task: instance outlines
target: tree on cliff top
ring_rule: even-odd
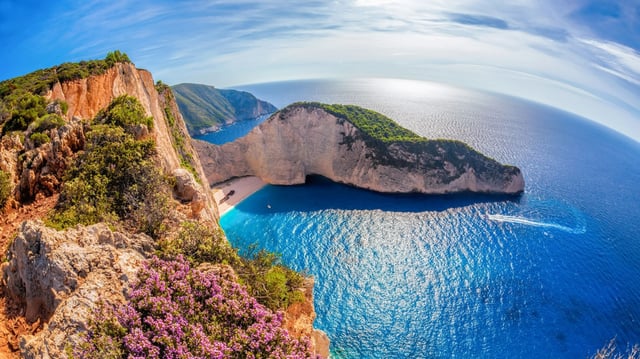
[[[122,52],[118,50],[114,50],[116,51],[108,52],[105,61],[109,67],[113,66],[113,64],[121,62],[126,63],[131,63],[131,61],[126,53]]]

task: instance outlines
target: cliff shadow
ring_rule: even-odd
[[[410,194],[394,194],[380,193],[334,182],[322,176],[308,176],[304,185],[285,186],[268,185],[245,200],[236,205],[237,209],[244,212],[259,214],[296,211],[316,211],[329,209],[348,210],[378,210],[398,212],[411,212],[444,211],[450,209],[464,207],[480,203],[489,203],[509,201],[519,203],[521,196],[517,195],[503,195],[467,193],[440,195]]]

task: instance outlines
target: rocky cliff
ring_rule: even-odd
[[[151,73],[145,70],[137,69],[132,63],[117,63],[103,74],[66,82],[56,82],[45,96],[50,100],[65,101],[68,105],[68,111],[65,115],[69,118],[91,119],[102,109],[106,107],[112,100],[121,95],[129,95],[138,99],[149,116],[153,116],[153,124],[152,135],[156,143],[159,158],[166,173],[172,173],[184,166],[193,168],[195,177],[204,177],[204,171],[190,142],[183,140],[189,138],[188,132],[174,99],[167,87],[156,89]],[[194,200],[199,203],[196,207],[203,211],[200,214],[213,222],[218,217],[215,203],[210,193],[203,188],[199,188],[193,195],[198,197],[180,198],[189,201]]]
[[[194,141],[210,183],[218,183],[235,177],[248,176],[258,176],[267,183],[285,185],[304,183],[307,175],[322,175],[334,181],[380,192],[440,194],[459,192],[471,192],[517,194],[524,190],[524,181],[520,170],[516,167],[502,165],[458,141],[430,140],[422,138],[399,126],[380,114],[352,106],[334,106],[312,103],[298,103],[278,112],[244,137],[233,142],[219,146],[200,141]]]
[[[197,135],[216,130],[223,126],[238,121],[248,120],[272,113],[277,110],[272,104],[258,99],[248,92],[225,89],[218,89],[212,86],[197,84],[179,84],[171,87],[176,97],[176,101],[184,118],[191,135]]]
[[[144,126],[135,136],[142,139],[153,138],[155,143],[154,161],[166,176],[173,178],[174,189],[171,213],[165,221],[168,238],[180,229],[180,223],[186,219],[197,220],[218,231],[218,212],[210,192],[202,184],[205,175],[197,154],[189,139],[188,132],[171,91],[167,86],[154,83],[150,73],[136,68],[131,63],[120,62],[100,73],[78,79],[52,82],[43,91],[33,94],[45,96],[47,106],[41,117],[19,131],[4,131],[0,143],[0,170],[9,174],[13,191],[11,204],[26,222],[10,223],[3,219],[0,228],[3,237],[10,231],[12,241],[7,255],[3,252],[0,267],[0,295],[10,297],[32,328],[42,327],[35,335],[23,335],[19,341],[21,355],[28,358],[50,358],[66,357],[65,348],[77,345],[86,331],[92,314],[100,303],[116,303],[125,301],[127,289],[142,264],[158,245],[151,238],[142,234],[132,234],[126,226],[99,224],[75,227],[62,231],[53,230],[40,222],[50,205],[42,211],[23,211],[25,204],[37,205],[58,198],[69,165],[84,150],[91,119],[121,95],[134,96],[153,120],[151,127]],[[312,298],[309,294],[302,310],[290,317],[290,322],[296,323],[296,334],[324,338],[312,329],[312,321],[301,318],[314,318]],[[42,118],[55,114],[63,122],[37,133],[34,128],[43,124]],[[0,350],[6,343],[3,322],[0,331]],[[47,142],[36,144],[37,137],[32,134],[47,134]],[[6,118],[0,117],[0,127],[7,124]],[[4,298],[0,298],[0,311],[4,311]],[[11,338],[9,347],[15,348],[16,341]]]
[[[9,252],[9,262],[1,268],[7,291],[14,301],[26,307],[26,321],[43,323],[43,329],[35,335],[22,336],[19,343],[22,356],[26,358],[66,358],[65,348],[69,347],[73,349],[81,343],[95,309],[100,303],[113,304],[124,302],[125,294],[146,256],[152,252],[154,244],[150,237],[143,235],[134,235],[110,230],[105,223],[60,232],[46,227],[40,222],[27,221],[22,224]]]

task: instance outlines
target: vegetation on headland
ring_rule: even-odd
[[[442,139],[429,139],[421,136],[401,126],[389,118],[377,112],[353,105],[329,104],[314,102],[299,102],[288,106],[281,111],[284,119],[292,109],[300,107],[308,109],[320,109],[336,117],[339,123],[349,122],[359,130],[356,135],[344,135],[342,143],[350,149],[356,140],[362,140],[372,151],[370,156],[373,161],[374,165],[388,165],[403,168],[419,167],[432,169],[437,168],[444,168],[445,161],[454,166],[458,173],[463,173],[467,166],[476,169],[485,169],[479,176],[491,176],[503,173],[503,168],[507,168],[508,173],[517,171],[516,167],[502,165],[493,159],[480,153],[461,141]],[[401,149],[412,156],[396,156],[395,153]],[[444,183],[459,177],[456,175],[449,178],[444,178]],[[443,171],[443,176],[449,175]]]
[[[378,141],[388,144],[396,142],[425,142],[429,140],[401,126],[389,118],[375,111],[352,105],[313,103],[308,104],[321,108],[337,117],[348,121],[372,139]]]
[[[90,76],[102,74],[119,62],[131,62],[126,54],[117,50],[107,54],[104,60],[83,61],[76,63],[66,63],[46,69],[38,70],[23,76],[0,82],[0,123],[3,135],[11,131],[24,131],[34,121],[47,114],[47,103],[43,96],[50,90],[55,83],[85,78]],[[61,103],[61,112],[66,114],[67,108],[66,103]]]
[[[66,173],[59,202],[54,213],[49,217],[48,224],[56,228],[65,228],[79,224],[86,225],[104,221],[110,222],[122,221],[129,226],[157,238],[163,230],[163,221],[167,215],[170,189],[169,182],[154,163],[155,143],[149,139],[135,139],[136,126],[148,126],[152,120],[146,116],[144,111],[137,99],[125,95],[114,99],[106,109],[98,113],[86,135],[87,141],[86,147]]]
[[[271,113],[277,110],[272,104],[258,99],[250,93],[242,91],[218,89],[212,86],[197,84],[179,84],[172,87],[178,105],[183,116],[189,132],[192,136],[199,135],[200,131],[221,126],[231,122],[252,119],[259,115]]]

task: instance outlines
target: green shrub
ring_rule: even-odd
[[[68,103],[65,101],[60,100],[59,102],[61,109],[62,114],[65,115],[67,114],[68,110]]]
[[[157,92],[161,95],[164,95],[164,92],[168,90],[170,91],[170,87],[162,81],[160,80],[158,80],[155,85],[155,88]],[[168,95],[172,97],[172,94],[171,93]]]
[[[24,91],[16,91],[4,99],[5,105],[10,114],[8,119],[3,128],[3,135],[10,131],[24,131],[33,122],[46,114],[46,100],[41,96]]]
[[[105,59],[106,64],[110,67],[111,67],[116,63],[122,62],[123,63],[131,63],[131,61],[126,53],[124,53],[118,50],[114,50],[116,51],[110,52],[108,53]]]
[[[43,132],[48,131],[52,129],[62,127],[66,123],[63,118],[56,114],[47,114],[40,118],[35,121],[35,125],[33,128],[33,132]]]
[[[11,186],[11,181],[10,174],[0,169],[0,210],[3,209],[8,199],[10,198],[12,189]]]
[[[30,138],[33,142],[35,147],[39,147],[44,144],[48,143],[51,141],[49,137],[46,133],[35,132],[30,135]]]
[[[285,309],[292,304],[304,300],[304,296],[300,289],[304,282],[304,276],[301,274],[283,265],[279,255],[263,250],[255,252],[255,247],[250,248],[250,252],[246,258],[242,258],[241,266],[235,268],[238,273],[241,280],[248,287],[247,291],[262,304],[273,310]]]
[[[303,278],[298,274],[287,268],[279,265],[270,268],[265,274],[264,279],[266,290],[269,294],[268,296],[269,300],[265,305],[270,308],[286,308],[293,303],[303,301],[304,299],[304,295],[302,291],[298,290],[303,284]]]
[[[155,150],[155,143],[150,140],[138,141],[120,127],[105,125],[95,125],[87,135],[87,143],[85,151],[78,156],[74,165],[67,171],[57,210],[50,216],[48,224],[56,228],[64,228],[78,224],[90,224],[102,221],[111,221],[124,220],[127,225],[155,237],[159,236],[163,228],[162,223],[168,212],[169,187],[166,179],[152,160]]]
[[[257,299],[260,303],[273,310],[285,309],[291,304],[304,300],[304,294],[299,290],[304,281],[304,276],[297,272],[282,265],[278,255],[262,250],[257,252],[253,246],[246,258],[239,256],[236,249],[231,247],[220,229],[213,229],[196,222],[187,221],[182,223],[180,233],[173,239],[162,239],[159,244],[159,255],[166,259],[172,259],[182,255],[194,265],[206,262],[213,263],[221,263],[230,265],[238,275],[241,282],[246,286],[247,292]]]
[[[94,120],[94,123],[114,125],[119,126],[128,130],[137,125],[145,125],[150,129],[153,127],[153,118],[146,116],[146,113],[143,107],[138,100],[134,97],[126,95],[122,95],[114,99],[107,108],[100,111]]]
[[[319,108],[343,120],[347,120],[363,132],[372,139],[386,143],[397,142],[417,142],[426,141],[426,139],[401,126],[389,118],[377,112],[357,106],[336,104],[332,105],[314,102],[305,102],[301,103],[295,103],[290,106],[302,106],[312,108]],[[283,111],[287,111],[286,107]]]
[[[205,262],[230,264],[236,266],[240,263],[240,259],[236,252],[229,244],[221,229],[218,228],[214,229],[206,226],[198,222],[190,221],[186,221],[181,224],[180,230],[175,239],[164,239],[159,242],[161,256],[165,258],[174,258],[179,255],[183,255],[192,263],[197,264]]]

